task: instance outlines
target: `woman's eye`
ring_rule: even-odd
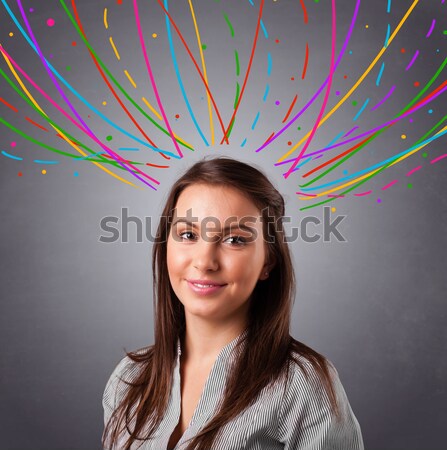
[[[181,233],[180,232],[179,237],[183,238],[187,240],[191,240],[192,238],[191,236],[194,236],[194,233],[190,231],[186,231],[186,232]],[[184,238],[185,235],[189,235],[190,237],[186,237]]]
[[[225,239],[226,242],[230,241],[230,244],[237,245],[242,245],[246,244],[247,241],[241,236],[230,236],[229,238]]]

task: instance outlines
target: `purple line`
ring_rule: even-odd
[[[338,147],[353,141],[357,140],[374,133],[386,127],[393,125],[399,121],[412,114],[418,110],[425,106],[432,101],[441,94],[447,90],[447,86],[443,87],[445,88],[439,90],[436,94],[430,97],[423,102],[421,102],[418,106],[411,109],[406,112],[398,117],[386,122],[381,125],[377,127],[360,134],[352,138],[338,143],[331,146],[320,149],[314,152],[303,155],[303,157],[307,157],[322,153],[334,148]]]
[[[144,180],[128,168],[132,167],[141,173],[141,171],[128,163],[129,167],[128,167],[120,161],[120,157],[114,152],[100,141],[93,132],[83,120],[66,96],[49,68],[45,58],[35,37],[22,5],[21,0],[17,0],[18,5],[23,19],[28,30],[30,37],[34,44],[41,60],[49,76],[59,93],[76,117],[83,125],[88,132],[88,135],[111,156],[126,170],[134,176],[154,190],[156,190],[156,188]],[[142,174],[147,177],[147,174]],[[153,181],[158,183],[155,179]]]
[[[436,23],[436,19],[433,19],[431,26],[426,36],[426,38],[429,38],[431,35],[434,29]]]
[[[256,150],[256,153],[263,149],[268,145],[272,143],[281,135],[309,108],[325,87],[329,80],[329,75],[314,95],[304,107],[279,131],[275,135],[272,139],[265,143]],[[354,28],[360,4],[360,0],[357,0],[355,10],[353,16],[345,41],[338,57],[334,65],[334,70],[335,72],[345,52]]]
[[[417,58],[419,54],[419,50],[416,50],[416,51],[413,57],[408,65],[405,70],[408,71],[412,66]]]
[[[356,126],[354,127],[343,136],[343,137],[347,137],[355,131],[355,130],[359,128],[359,126]]]
[[[394,84],[390,89],[390,90],[381,101],[374,106],[371,110],[371,112],[372,112],[379,108],[393,93],[396,87]]]

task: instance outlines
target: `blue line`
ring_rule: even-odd
[[[269,88],[269,84],[267,84],[265,90],[263,98],[264,103],[265,102],[267,98],[269,92],[270,86]]]
[[[308,157],[308,158],[296,166],[291,173],[296,172],[294,171],[300,170],[298,169],[307,163],[311,160],[312,160],[312,157]]]
[[[183,97],[192,120],[195,126],[206,146],[210,146],[204,135],[201,129],[198,124],[190,104],[185,91],[177,61],[173,44],[172,37],[170,22],[169,18],[167,14],[165,14],[166,25],[171,55],[171,59],[172,59],[177,78]],[[164,6],[168,12],[168,1],[164,0]]]
[[[254,5],[254,4],[252,0],[249,0],[250,3],[253,7]]]
[[[241,145],[239,146],[244,147],[247,141],[247,138],[245,138],[241,144]]]
[[[91,104],[74,89],[59,73],[50,63],[45,57],[44,59],[48,67],[53,73],[72,93],[74,95],[106,122],[114,128],[136,141],[149,148],[155,151],[164,153],[175,158],[180,159],[179,155],[153,146],[133,135],[124,129],[114,123]],[[13,21],[23,36],[27,41],[33,50],[39,55],[37,49],[21,25],[5,0],[1,0]]]
[[[128,151],[139,151],[139,148],[133,148],[121,147],[117,150]]]
[[[325,147],[324,148],[330,147],[333,144],[342,136],[344,132],[342,131]]]
[[[3,150],[0,152],[5,156],[12,159],[17,160],[23,160],[23,158],[21,157],[15,156],[10,154]]]
[[[269,53],[267,54],[268,60],[268,66],[267,75],[270,76],[271,74],[272,65],[272,61],[271,54]]]
[[[353,119],[353,121],[356,121],[361,114],[363,112],[370,100],[369,97],[364,103],[362,107],[360,109],[356,115]]]
[[[377,78],[376,81],[376,86],[379,86],[380,84],[381,79],[385,66],[385,62],[382,62],[382,65]]]
[[[261,27],[263,31],[265,38],[268,39],[268,34],[264,24],[261,18],[260,23]]]
[[[356,177],[363,174],[387,164],[395,160],[417,148],[429,143],[433,140],[437,139],[441,137],[447,133],[447,129],[441,133],[433,136],[420,143],[415,145],[404,151],[388,159],[378,163],[377,164],[348,176],[325,184],[317,187],[309,188],[302,188],[302,190],[309,191],[327,187]]]
[[[60,162],[58,161],[54,161],[38,160],[34,160],[35,163],[42,164],[57,164]]]
[[[84,156],[77,157],[74,159],[79,160],[87,160],[87,159],[98,155],[105,154],[105,152],[103,151],[102,151],[92,154]]]
[[[388,22],[387,28],[387,32],[385,40],[384,47],[387,48],[388,46],[388,42],[390,35],[390,25]]]
[[[251,127],[251,128],[253,131],[255,127],[259,118],[260,114],[259,110],[258,112]]]
[[[390,13],[391,7],[391,1],[393,0],[388,0],[387,9],[387,13]]]

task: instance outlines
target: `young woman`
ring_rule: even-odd
[[[353,450],[364,449],[361,432],[335,368],[325,357],[290,336],[289,329],[295,290],[294,271],[282,224],[285,211],[283,198],[264,174],[251,166],[228,157],[203,158],[192,166],[172,187],[161,217],[153,250],[153,271],[155,344],[127,354],[115,368],[106,385],[103,398],[105,427],[102,442],[104,448],[157,450],[262,449],[308,450],[325,449]]]

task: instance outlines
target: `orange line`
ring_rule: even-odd
[[[302,79],[304,80],[306,75],[308,64],[309,53],[309,49],[308,42],[306,42],[306,51],[304,65],[302,73]]]
[[[308,15],[306,7],[303,0],[300,0],[301,5],[303,10],[304,18],[304,23],[307,24],[308,22]]]
[[[7,101],[0,97],[0,101],[15,112],[18,113],[18,109],[13,106],[7,102]]]
[[[286,122],[289,117],[296,102],[298,97],[296,94],[282,122]]]
[[[274,136],[275,132],[273,132],[266,140],[263,144],[264,145],[266,143]]]
[[[47,129],[39,124],[35,122],[31,119],[29,117],[25,117],[26,120],[30,122],[30,123],[43,130],[47,132],[48,132],[48,129]]]

